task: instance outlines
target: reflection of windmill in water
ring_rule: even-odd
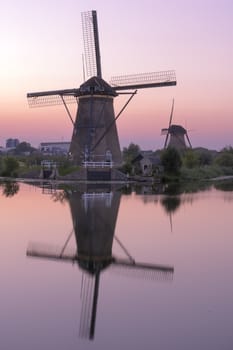
[[[179,125],[172,124],[172,120],[174,107],[174,99],[173,99],[170,117],[169,121],[168,128],[164,128],[160,131],[162,135],[166,135],[164,144],[164,148],[171,147],[173,147],[179,150],[182,150],[188,148],[192,148],[192,147],[187,131],[183,126]],[[188,146],[186,143],[187,140]]]
[[[52,248],[42,248],[38,245],[30,247],[27,251],[28,256],[51,259],[62,261],[76,262],[83,272],[81,293],[82,299],[82,307],[80,319],[80,336],[94,339],[99,287],[100,289],[100,277],[104,270],[111,267],[118,269],[122,272],[126,270],[133,276],[154,279],[171,280],[174,271],[173,267],[144,263],[139,263],[134,260],[122,243],[114,234],[121,194],[120,192],[112,191],[109,186],[108,190],[101,188],[97,190],[93,188],[85,192],[70,192],[66,195],[70,205],[77,248],[77,252],[74,254],[67,253],[67,247],[70,236],[60,251],[54,253]],[[113,238],[117,242],[127,258],[117,258],[112,255]]]
[[[82,164],[88,167],[101,165],[107,167],[121,164],[122,160],[120,147],[116,125],[116,121],[137,91],[139,89],[177,85],[174,71],[169,71],[113,77],[110,85],[102,79],[102,71],[100,55],[98,28],[96,11],[91,11],[82,13],[82,18],[86,72],[89,79],[84,82],[79,88],[31,93],[27,94],[30,106],[34,107],[44,105],[64,104],[67,113],[73,125],[73,132],[70,149],[70,152],[75,162],[80,165]],[[129,98],[119,113],[115,117],[113,106],[113,99],[120,94],[130,94]],[[67,103],[77,102],[78,106],[75,121],[73,119]]]
[[[170,195],[163,197],[161,200],[161,205],[164,207],[165,211],[169,216],[170,225],[171,233],[173,230],[173,220],[172,216],[177,210],[180,206],[181,202],[181,200],[179,196],[168,196]]]

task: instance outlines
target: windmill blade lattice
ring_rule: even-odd
[[[28,246],[27,253],[26,251],[27,256],[44,259],[53,260],[57,260],[71,262],[73,263],[77,259],[76,250],[72,249],[68,249],[66,246],[66,251],[64,251],[63,247],[46,244],[38,243],[30,243]]]
[[[81,14],[82,22],[83,35],[84,47],[84,55],[85,59],[86,71],[88,77],[96,76],[101,78],[102,76],[101,67],[100,54],[99,41],[98,32],[97,15],[96,11],[88,11]]]
[[[128,260],[122,259],[116,259],[114,258],[110,266],[112,270],[128,276],[135,277],[144,278],[154,280],[163,280],[161,281],[171,280],[174,272],[174,268],[170,266],[163,265],[134,262]],[[79,261],[79,259],[74,251],[64,253],[57,247],[52,247],[47,245],[35,244],[30,246],[27,250],[27,256],[45,259],[61,261],[74,263]]]
[[[86,273],[83,273],[82,280],[81,294],[82,302],[79,330],[79,336],[83,338],[89,338],[90,336],[90,327],[92,315],[92,303],[94,291],[94,276],[92,276]]]
[[[142,263],[138,262],[132,262],[125,260],[119,259],[121,260],[115,259],[111,265],[110,264],[110,269],[113,271],[125,276],[130,277],[140,278],[157,281],[172,281],[173,278],[174,268],[170,266],[151,264]]]
[[[29,107],[42,107],[47,106],[60,105],[66,103],[66,104],[75,103],[77,102],[77,98],[80,94],[80,90],[78,89],[64,89],[62,90],[58,90],[39,92],[28,93],[27,96]]]
[[[167,70],[169,71],[165,71],[146,73],[136,74],[132,75],[116,76],[111,78],[110,83],[111,84],[113,89],[117,91],[121,90],[134,89],[142,89],[146,88],[159,87],[176,85],[176,80],[175,71],[171,70]]]
[[[51,106],[60,105],[64,104],[63,100],[61,97],[61,95],[55,95],[51,96],[47,96],[33,97],[29,97],[28,99],[28,103],[30,108],[44,107]],[[66,104],[70,104],[77,103],[77,98],[73,96],[63,96],[64,100]]]

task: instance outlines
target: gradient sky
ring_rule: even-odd
[[[131,141],[137,143],[144,149],[163,148],[164,136],[160,136],[161,128],[167,127],[173,97],[175,104],[173,123],[180,124],[190,130],[189,134],[193,147],[201,146],[218,150],[228,145],[233,145],[233,103],[232,99],[233,71],[233,2],[229,0],[150,0],[138,1],[44,0],[38,1],[30,0],[14,0],[10,2],[5,1],[1,4],[0,23],[0,41],[1,45],[0,66],[0,88],[1,96],[0,119],[0,145],[5,146],[5,140],[10,137],[18,138],[22,141],[26,140],[35,146],[44,141],[69,141],[72,133],[72,125],[62,106],[33,109],[29,109],[26,97],[27,92],[78,87],[83,82],[82,65],[83,48],[81,22],[81,12],[97,9],[103,78],[108,82],[112,76],[175,69],[177,77],[177,87],[147,89],[139,91],[119,120],[118,125],[121,147],[128,145]],[[119,96],[115,101],[115,110],[117,114],[126,99]]]

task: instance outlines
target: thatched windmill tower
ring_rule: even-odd
[[[174,99],[173,99],[170,117],[169,120],[168,128],[164,128],[160,131],[162,135],[166,135],[164,144],[164,148],[171,147],[181,150],[188,148],[192,148],[192,147],[187,131],[184,127],[180,125],[172,124],[172,120],[174,107]]]
[[[176,85],[176,79],[174,71],[169,71],[113,77],[109,85],[102,77],[102,72],[96,11],[82,12],[82,21],[86,70],[86,75],[88,78],[79,88],[60,90],[29,93],[27,95],[30,106],[64,104],[67,113],[73,125],[73,132],[70,149],[70,152],[76,164],[91,167],[103,166],[108,167],[117,166],[121,164],[122,160],[118,135],[116,125],[116,121],[136,93],[138,89]],[[113,99],[120,94],[128,94],[129,98],[118,114],[115,116],[113,105]],[[70,102],[75,102],[78,106],[75,118],[73,118],[68,107]]]

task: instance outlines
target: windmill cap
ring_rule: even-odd
[[[91,94],[96,95],[100,95],[117,96],[117,94],[108,83],[101,78],[93,76],[80,86],[80,95],[89,95]]]
[[[186,134],[187,132],[187,130],[183,127],[180,125],[174,125],[174,124],[170,126],[169,129],[169,133],[175,133]]]

